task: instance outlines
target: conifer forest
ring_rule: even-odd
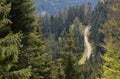
[[[120,79],[120,0],[0,0],[0,79]]]

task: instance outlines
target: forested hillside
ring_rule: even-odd
[[[0,0],[0,79],[120,79],[120,4],[120,0],[91,0],[90,1],[86,0],[73,0],[78,3],[73,4],[72,0],[67,2],[67,0],[10,0]],[[43,9],[49,13],[42,14],[36,12],[38,6],[41,10],[44,6],[48,9]],[[93,10],[93,6],[94,2],[96,5]],[[35,5],[36,1],[39,6]],[[79,4],[78,2],[83,3],[85,4]],[[55,7],[57,10],[56,12],[54,9]],[[51,8],[51,4],[54,5]],[[76,6],[70,6],[72,5],[78,5]],[[58,10],[62,8],[64,10]],[[67,6],[67,9],[64,8]],[[64,4],[64,6],[61,5]]]
[[[65,8],[67,9],[71,6],[78,6],[82,4],[87,4],[89,1],[92,5],[92,7],[93,9],[99,0],[36,0],[37,8],[37,12],[40,12],[44,14],[45,12],[51,14],[51,15],[55,15],[61,10]]]

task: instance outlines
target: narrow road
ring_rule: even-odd
[[[79,65],[84,64],[85,64],[85,62],[87,59],[88,61],[90,57],[92,52],[92,48],[88,40],[88,34],[91,27],[92,26],[87,26],[84,31],[84,43],[85,47],[84,52],[82,57],[79,61],[78,63]]]
[[[88,34],[91,27],[92,26],[88,26],[85,28],[84,35],[84,39],[87,52],[87,59],[89,59],[91,55],[92,49],[90,44],[88,40]]]

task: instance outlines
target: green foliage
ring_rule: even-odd
[[[75,41],[76,51],[76,52],[81,54],[82,52],[83,54],[84,46],[84,39],[83,34],[84,30],[83,30],[84,28],[83,24],[79,21],[78,17],[76,17],[73,22],[73,32]]]
[[[30,65],[32,66],[32,70],[31,70],[32,72],[31,79],[50,79],[51,77],[52,65],[53,67],[52,55],[48,53],[45,52],[46,46],[46,45],[42,40],[42,33],[41,35],[40,31],[37,15],[36,16],[35,11],[34,0],[21,0],[23,1],[19,0],[15,1],[16,0],[8,0],[11,2],[12,6],[12,7],[11,11],[9,15],[12,22],[11,27],[13,32],[15,33],[21,31],[23,33],[22,44],[20,50],[21,53],[19,55],[19,62],[17,63],[19,67],[17,68],[21,68],[26,67]]]
[[[64,61],[62,61],[64,66],[63,67],[64,69],[65,79],[76,79],[77,78],[76,74],[77,74],[76,70],[77,64],[77,59],[78,61],[77,56],[79,54],[76,53],[76,49],[74,36],[73,31],[74,25],[71,25],[69,29],[69,33],[67,35],[63,49],[63,52],[65,53],[61,53],[63,60]]]
[[[104,73],[103,74],[103,79],[111,79],[109,78],[113,79],[116,78],[114,79],[118,79],[120,78],[119,74],[120,76],[120,47],[119,49],[120,45],[120,40],[119,42],[120,38],[120,31],[119,33],[120,29],[120,9],[119,11],[120,5],[119,6],[120,2],[120,1],[116,0],[115,2],[115,0],[110,2],[112,3],[108,5],[109,12],[111,12],[108,17],[109,17],[109,19],[105,24],[104,29],[106,30],[102,30],[103,33],[105,37],[104,41],[104,45],[102,45],[106,51],[105,56],[104,54],[103,58],[105,62],[105,64],[103,66]]]
[[[93,56],[91,65],[93,66],[92,69],[93,72],[92,72],[96,79],[97,77],[98,79],[101,78],[102,74],[102,70],[103,58],[102,60],[101,56],[104,52],[103,48],[100,44],[103,42],[104,36],[102,32],[99,30],[103,29],[103,26],[107,20],[107,7],[108,3],[106,2],[104,3],[106,4],[104,4],[100,2],[96,5],[96,6],[92,13],[91,18],[91,23],[92,27],[91,28],[90,41],[92,41],[94,45],[93,48],[94,56]]]
[[[17,61],[18,60],[19,48],[21,44],[21,39],[22,35],[20,33],[14,34],[10,33],[6,35],[4,35],[4,31],[2,31],[1,30],[2,35],[1,33],[2,38],[1,36],[0,41],[0,79],[27,79],[29,78],[31,74],[30,72],[30,68],[26,68],[16,71],[12,70],[12,68]],[[2,30],[11,22],[8,18],[8,14],[10,10],[10,4],[7,4],[5,0],[3,1],[1,1],[0,4],[0,31],[2,27]]]
[[[50,54],[46,53],[47,54],[43,54],[39,56],[39,60],[38,58],[35,62],[32,63],[33,71],[33,77],[32,75],[31,79],[54,79],[52,78],[54,75],[55,74],[52,75],[53,67],[52,56]]]
[[[86,7],[83,3],[83,5],[81,5],[77,7],[70,7],[67,11],[66,9],[62,10],[59,12],[58,13],[56,16],[45,14],[47,15],[41,16],[40,21],[42,28],[42,32],[45,36],[46,38],[50,38],[47,36],[51,36],[49,35],[51,34],[55,36],[55,40],[58,40],[59,37],[65,38],[66,37],[65,34],[68,33],[70,25],[75,23],[74,20],[74,18],[75,20],[77,16],[77,20],[78,20],[84,24],[85,24],[85,18],[86,18],[88,17],[85,17],[85,6]],[[88,10],[86,13],[88,14],[87,16],[90,17],[89,14],[90,12],[89,11],[90,11],[88,7],[89,12]],[[79,23],[78,21],[78,23],[77,26]],[[77,27],[76,24],[75,26]]]
[[[95,45],[95,49],[98,50],[95,52],[97,52],[101,51],[99,45],[99,43],[103,42],[103,35],[100,31],[103,27],[103,26],[107,19],[107,6],[106,8],[107,3],[107,1],[105,4],[99,3],[97,5],[92,13],[91,24],[92,24],[91,31],[91,38],[93,41]]]
[[[61,63],[65,65],[63,67],[64,71],[65,79],[76,79],[77,77],[77,68],[76,70],[77,64],[77,59],[78,61],[77,56],[78,55],[73,52],[64,52],[66,53],[62,54],[63,60],[62,62],[64,63]]]
[[[0,56],[1,56],[1,60],[0,58],[1,63],[2,63],[4,64],[0,66],[2,67],[0,68],[2,73],[2,71],[6,71],[10,70],[11,66],[12,68],[13,63],[17,62],[19,49],[18,48],[19,44],[20,46],[20,37],[19,36],[21,35],[17,34],[15,35],[9,35],[4,38],[0,39],[0,46],[1,44],[0,48],[1,52],[2,52]]]
[[[28,33],[34,30],[35,22],[36,24],[35,11],[34,13],[35,9],[35,6],[33,6],[34,2],[34,0],[16,0],[18,1],[14,0],[10,0],[7,2],[10,2],[12,6],[11,10],[9,15],[12,22],[11,27],[13,32],[16,33],[20,31],[22,31],[24,33]]]
[[[30,75],[31,77],[31,71],[30,73],[31,69],[29,66],[29,68],[25,68],[18,71],[8,72],[7,73],[5,72],[6,73],[1,76],[0,75],[0,79],[29,79]]]
[[[109,1],[109,5],[106,0],[104,4],[99,2],[92,14],[92,18],[90,17],[91,13],[91,5],[89,2],[86,7],[84,4],[79,7],[70,7],[67,11],[65,10],[61,11],[55,16],[50,16],[46,14],[46,15],[41,17],[40,21],[43,26],[42,31],[44,34],[44,38],[49,42],[47,43],[46,43],[42,40],[43,36],[40,31],[38,20],[37,15],[36,17],[35,11],[34,0],[0,0],[0,56],[0,79],[56,79],[101,79],[102,71],[103,73],[103,79],[119,79],[120,71],[120,48],[119,50],[120,44],[120,31],[119,27],[120,25],[120,12],[119,7],[120,1],[118,0]],[[79,58],[81,58],[81,53],[86,52],[86,45],[84,50],[84,46],[83,32],[84,26],[82,25],[88,25],[88,24],[92,24],[91,35],[91,40],[93,40],[94,44],[94,53],[89,60],[86,60],[86,53],[84,53],[83,59],[81,59],[82,63],[85,63],[79,65],[78,62],[79,62]],[[103,60],[101,59],[101,55],[99,52],[103,52],[102,47],[104,48],[106,52],[105,53],[103,57],[102,55]],[[110,13],[108,19],[109,19],[106,23],[107,17],[106,15],[107,11],[105,10],[109,10]],[[103,34],[105,38],[103,43],[101,48],[100,44],[103,40]],[[106,25],[103,27],[104,23]],[[103,61],[104,59],[104,64],[102,63]],[[83,61],[85,60],[86,62]],[[91,19],[91,23],[90,22]]]
[[[68,33],[65,41],[66,45],[65,43],[64,48],[65,52],[75,52],[76,48],[75,47],[75,42],[74,35],[73,31],[74,25],[71,25],[69,31],[69,33]]]
[[[51,79],[65,79],[65,74],[63,66],[63,59],[61,58],[57,59],[56,60],[54,63],[53,68],[52,75]]]

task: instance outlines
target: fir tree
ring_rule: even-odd
[[[34,31],[34,27],[36,26],[36,16],[35,11],[34,0],[16,0],[18,1],[12,0],[8,0],[8,2],[10,2],[12,6],[9,17],[13,23],[11,25],[12,30],[15,34],[16,33],[20,31],[22,31],[24,33],[29,33],[33,31]]]
[[[106,52],[104,56],[103,57],[103,58],[105,62],[105,64],[103,66],[103,71],[104,71],[103,75],[103,79],[119,79],[120,77],[120,47],[119,49],[120,45],[120,4],[119,6],[120,2],[119,0],[112,0],[108,6],[109,11],[110,13],[108,15],[109,19],[108,20],[105,24],[104,29],[106,30],[102,30],[103,33],[105,37],[104,42],[103,48],[104,47],[106,51]]]
[[[66,38],[64,47],[63,48],[63,53],[64,51],[63,56],[63,61],[64,67],[65,79],[76,79],[76,73],[77,75],[76,70],[77,63],[76,65],[77,61],[77,58],[76,49],[74,36],[73,31],[74,26],[72,25],[71,24],[69,31],[69,33],[68,33]]]
[[[73,30],[75,41],[76,50],[78,50],[75,52],[79,53],[83,53],[84,47],[84,41],[83,32],[83,28],[84,28],[81,22],[80,22],[78,17],[76,17],[73,22],[73,26],[74,26]]]
[[[11,33],[3,35],[2,36],[0,39],[0,79],[29,79],[30,75],[31,75],[30,70],[30,68],[26,68],[19,70],[13,71],[14,69],[12,68],[17,61],[18,60],[19,48],[21,44],[20,45],[21,39],[21,35],[20,33],[14,34]],[[7,27],[10,27],[7,25],[11,23],[11,22],[8,18],[8,14],[10,10],[11,5],[6,3],[6,0],[1,0],[0,3],[0,31],[2,27],[2,30]],[[4,31],[1,31],[2,34],[4,34]]]
[[[103,37],[103,34],[99,31],[103,29],[103,26],[107,20],[107,4],[109,3],[105,2],[104,4],[100,2],[96,5],[96,6],[92,13],[91,18],[91,25],[92,23],[91,32],[91,37],[90,35],[91,40],[93,40],[95,47],[95,53],[97,54],[99,52],[103,53],[105,51],[103,51],[101,46],[99,44],[103,42],[104,35]]]
[[[11,2],[12,6],[11,12],[10,12],[9,16],[13,23],[11,25],[12,31],[15,33],[20,31],[23,32],[22,45],[21,50],[21,54],[18,56],[20,57],[19,62],[18,64],[20,68],[23,67],[25,67],[31,65],[32,67],[32,74],[31,79],[50,79],[51,70],[52,68],[51,69],[52,63],[52,58],[51,54],[45,53],[46,45],[42,40],[42,35],[40,31],[40,27],[39,25],[37,16],[35,12],[34,0],[18,0],[16,1],[12,0],[8,0]]]

